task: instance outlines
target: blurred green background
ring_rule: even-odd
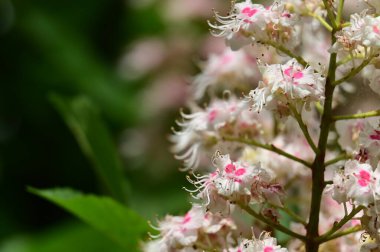
[[[109,196],[126,203],[128,207],[147,219],[153,219],[166,213],[183,213],[189,206],[187,193],[179,188],[186,184],[183,174],[178,172],[179,162],[175,161],[169,150],[170,144],[167,139],[179,109],[186,101],[186,80],[179,77],[178,90],[166,97],[164,92],[156,97],[152,82],[159,74],[179,72],[178,76],[194,74],[196,70],[194,59],[203,53],[200,47],[208,33],[205,14],[194,13],[176,21],[165,14],[171,11],[169,1],[118,1],[114,0],[50,1],[36,0],[32,1],[0,0],[0,54],[2,60],[0,78],[1,87],[0,102],[0,251],[123,251],[120,247],[99,232],[82,223],[61,209],[27,191],[27,186],[39,188],[70,187],[83,192]],[[138,76],[128,77],[128,71],[123,71],[123,55],[133,50],[133,42],[153,37],[167,47],[165,53],[171,53],[153,69],[149,69]],[[161,110],[148,110],[158,106],[155,100],[160,98],[166,102]],[[108,173],[107,166],[116,167],[115,172]],[[110,180],[120,181],[115,184],[107,184]],[[146,56],[149,64],[151,55],[147,52]],[[211,16],[211,6],[205,12]],[[126,180],[116,178],[121,174]],[[148,90],[152,95],[145,95]]]

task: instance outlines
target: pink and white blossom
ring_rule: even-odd
[[[254,237],[250,240],[246,239],[243,239],[236,248],[227,250],[229,252],[285,252],[289,251],[285,248],[282,248],[279,244],[278,246],[276,238],[271,237],[269,233],[265,232],[263,232],[258,239]]]
[[[298,19],[297,15],[286,10],[284,3],[281,1],[274,1],[271,5],[266,8],[262,5],[258,4],[253,4],[250,0],[239,3],[235,3],[231,14],[227,16],[222,16],[215,12],[218,24],[209,24],[214,29],[213,34],[221,37],[225,37],[228,45],[234,50],[236,50],[245,45],[255,42],[273,41],[284,44],[291,48],[293,48],[300,43],[299,34],[300,36],[300,28],[297,24]]]
[[[245,90],[254,87],[254,83],[255,79],[258,79],[259,74],[255,58],[243,50],[236,51],[232,51],[229,49],[225,49],[220,55],[212,54],[204,66],[202,73],[196,76],[193,83],[194,97],[195,99],[199,99],[203,97],[207,89],[212,90],[211,94],[215,93],[216,90],[221,90],[221,87],[230,90],[236,88],[239,90]]]
[[[273,181],[275,180],[270,173],[258,165],[253,165],[247,162],[241,161],[232,161],[229,155],[221,155],[220,153],[216,153],[213,162],[216,169],[210,174],[199,177],[195,176],[196,180],[197,181],[189,180],[197,188],[192,192],[198,192],[198,194],[193,197],[204,201],[205,205],[209,205],[213,200],[221,198],[233,202],[237,201],[251,203],[261,203],[265,201],[278,206],[282,205],[281,199],[283,195],[283,191],[281,186]]]
[[[250,91],[248,99],[252,104],[253,109],[256,111],[260,111],[265,107],[270,110],[280,111],[285,107],[286,108],[288,103],[295,104],[300,102],[308,104],[312,102],[323,101],[324,99],[324,86],[325,78],[320,74],[316,73],[312,67],[304,67],[293,58],[284,64],[262,65],[259,67],[263,79],[255,90]]]
[[[213,249],[221,248],[225,246],[225,240],[229,233],[237,228],[232,219],[223,217],[221,215],[208,212],[201,206],[197,205],[195,205],[183,216],[166,216],[163,220],[158,223],[158,227],[152,227],[160,232],[159,234],[151,237],[158,239],[144,246],[144,251],[152,252],[154,248],[158,251],[162,252],[177,251],[189,251],[185,249],[194,249],[195,252],[197,246],[206,247]]]
[[[353,204],[357,205],[368,206],[374,203],[375,199],[375,195],[379,188],[380,170],[377,168],[373,169],[371,165],[367,163],[361,163],[356,160],[351,160],[346,162],[345,166],[343,171],[336,171],[333,181],[333,184],[328,186],[327,190],[332,192],[333,199],[340,203],[350,200]]]
[[[203,157],[208,157],[216,152],[216,144],[219,150],[229,152],[232,154],[243,145],[238,143],[223,142],[223,135],[236,136],[244,135],[258,139],[270,136],[273,124],[271,117],[264,113],[260,115],[253,113],[249,113],[249,104],[242,100],[231,97],[227,100],[214,99],[206,109],[196,108],[194,113],[190,114],[181,113],[183,120],[176,123],[182,128],[169,138],[174,144],[171,150],[176,154],[176,158],[184,161],[184,170],[197,169]]]
[[[363,130],[360,134],[360,143],[361,147],[365,149],[369,159],[370,163],[375,167],[378,165],[380,158],[380,127],[379,122],[380,121],[376,120],[376,123],[367,121]]]

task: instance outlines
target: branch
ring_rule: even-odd
[[[322,240],[322,243],[338,238],[349,234],[357,232],[363,230],[361,226],[357,225],[358,226],[351,227],[344,230],[333,235],[332,235],[324,240],[323,242]]]
[[[338,26],[340,26],[342,17],[342,13],[344,5],[344,0],[339,0],[339,4],[337,13],[336,22]]]
[[[352,156],[346,153],[342,153],[342,154],[333,159],[330,160],[325,162],[325,167],[329,166],[338,162],[342,160],[343,160],[347,159],[351,157]]]
[[[365,208],[363,207],[365,206],[360,206],[358,207],[353,209],[350,214],[341,219],[340,222],[334,224],[332,228],[327,232],[316,239],[317,242],[319,243],[323,243],[329,240],[331,240],[331,237],[336,237],[332,235],[339,230],[341,228],[349,221],[358,213]]]
[[[334,19],[334,14],[331,9],[331,5],[329,4],[328,0],[323,0],[324,5],[328,15],[330,21],[334,31],[335,30],[338,28],[336,22],[335,17]]]
[[[332,119],[333,121],[344,120],[358,119],[372,117],[380,116],[380,110],[373,110],[375,111],[371,111],[363,113],[359,113],[350,115],[346,115],[334,116]]]
[[[289,57],[294,58],[302,65],[305,67],[307,67],[309,64],[300,56],[295,55],[295,54],[288,49],[282,45],[272,41],[261,41],[262,45],[263,44],[269,45],[284,53],[289,56]]]
[[[306,14],[314,18],[315,18],[330,32],[332,32],[333,29],[327,22],[324,18],[317,14],[312,12],[309,12]]]
[[[241,209],[245,210],[246,212],[252,216],[268,225],[273,228],[279,231],[289,235],[295,238],[297,238],[304,241],[306,240],[306,237],[297,233],[294,232],[279,223],[278,223],[266,218],[262,214],[258,213],[252,209],[248,206],[242,203],[237,203]]]
[[[374,57],[379,56],[376,54],[374,54],[367,59],[362,62],[357,68],[353,68],[351,72],[345,76],[338,80],[337,80],[331,84],[335,85],[333,86],[336,86],[350,79],[358,74],[363,68],[369,64]]]
[[[279,207],[280,210],[282,210],[292,218],[296,221],[304,225],[305,227],[307,224],[308,223],[299,216],[295,213],[289,209],[285,207]]]
[[[301,114],[296,110],[293,106],[289,105],[291,111],[293,112],[294,116],[298,123],[308,143],[315,153],[318,153],[318,150],[309,133],[306,124],[303,122]]]
[[[311,164],[304,160],[294,156],[276,147],[272,144],[270,145],[257,142],[257,141],[245,138],[241,138],[228,136],[223,136],[222,139],[227,141],[238,142],[257,147],[271,151],[285,157],[302,164],[310,168]]]

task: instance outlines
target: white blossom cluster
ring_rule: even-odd
[[[215,12],[217,24],[209,24],[214,29],[213,34],[217,36],[225,37],[227,45],[229,45],[234,51],[245,45],[255,42],[261,42],[272,41],[283,44],[290,48],[296,47],[300,42],[300,26],[298,23],[299,19],[297,14],[291,13],[286,9],[283,1],[274,1],[271,6],[265,7],[260,4],[254,4],[249,0],[235,4],[231,13],[227,16],[222,16]]]
[[[324,86],[325,78],[320,74],[316,73],[312,67],[305,68],[294,59],[292,59],[284,64],[277,64],[260,66],[260,70],[262,74],[262,81],[259,82],[259,86],[249,93],[249,99],[252,103],[253,110],[260,112],[265,107],[269,110],[275,111],[281,115],[287,114],[288,112],[289,104],[295,105],[305,103],[308,107],[311,102],[319,101],[323,101],[324,97]]]
[[[184,163],[183,170],[192,173],[186,176],[192,188],[184,188],[192,195],[193,207],[185,216],[168,216],[158,223],[159,238],[145,244],[144,251],[178,252],[182,251],[264,252],[305,251],[312,200],[310,196],[315,193],[314,187],[319,186],[324,193],[321,200],[319,216],[317,240],[321,238],[320,251],[351,251],[372,252],[380,248],[380,183],[380,128],[378,118],[367,119],[378,114],[352,116],[345,120],[344,116],[335,116],[338,111],[329,111],[325,118],[325,111],[351,101],[342,98],[350,89],[347,79],[351,81],[364,68],[363,77],[368,78],[372,90],[380,95],[380,71],[378,54],[380,50],[380,20],[377,1],[363,0],[369,8],[350,15],[350,22],[345,22],[340,1],[304,0],[276,0],[267,6],[245,0],[233,2],[231,12],[225,16],[215,12],[216,23],[210,23],[212,34],[225,39],[227,47],[220,54],[212,54],[201,67],[202,71],[193,80],[188,113],[182,111],[171,139],[174,156]],[[296,237],[278,244],[275,237],[262,230],[279,227],[281,231]],[[316,168],[321,168],[323,180],[317,185],[313,184]],[[285,228],[280,220],[285,214],[291,219]],[[254,216],[255,220],[247,222],[243,212]],[[329,20],[331,15],[337,19],[335,23]],[[322,127],[327,120],[328,127]]]
[[[327,192],[331,192],[332,198],[339,203],[349,203],[355,206],[360,206],[365,207],[365,213],[362,217],[362,225],[369,233],[369,234],[378,246],[380,245],[380,226],[377,225],[377,220],[380,216],[380,162],[380,128],[379,121],[373,121],[373,123],[365,122],[361,119],[350,123],[347,128],[340,126],[342,135],[345,134],[345,137],[340,137],[341,144],[348,143],[348,149],[352,150],[352,146],[357,146],[355,159],[347,161],[344,165],[343,169],[336,170],[333,177],[332,184],[327,186]],[[349,144],[348,138],[352,143],[356,142],[355,145]]]

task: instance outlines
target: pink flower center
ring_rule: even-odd
[[[220,63],[221,65],[225,65],[231,62],[233,58],[233,55],[231,54],[226,54],[228,55],[224,55],[221,59]]]
[[[282,17],[291,18],[291,14],[287,13],[284,13],[281,15]]]
[[[258,10],[254,8],[253,9],[249,7],[245,7],[242,11],[242,13],[247,15],[248,17],[252,17],[254,15],[258,12]]]
[[[370,139],[375,140],[380,140],[380,130],[374,130],[374,134],[372,134],[370,135]]]
[[[359,175],[358,184],[363,187],[369,186],[368,185],[370,181],[371,176],[370,173],[364,170],[361,170],[359,173]]]
[[[226,164],[225,171],[227,173],[231,173],[236,170],[236,166],[232,164],[228,164],[227,166]]]
[[[264,248],[263,252],[273,252],[274,251],[272,246],[268,246],[264,247]]]
[[[241,176],[245,174],[246,173],[246,169],[242,168],[238,168],[240,169],[236,170],[234,174],[237,176]]]
[[[214,109],[210,111],[208,115],[208,121],[211,122],[212,122],[216,119],[218,112],[216,109]]]
[[[380,30],[378,26],[377,25],[373,25],[372,29],[373,27],[373,32],[380,35]]]
[[[302,71],[299,70],[295,71],[294,71],[293,67],[288,67],[290,68],[285,69],[284,72],[285,75],[293,79],[299,79],[303,77],[303,75]]]
[[[186,223],[190,222],[191,218],[190,214],[188,213],[187,213],[184,218],[182,222],[182,224],[186,224]]]

